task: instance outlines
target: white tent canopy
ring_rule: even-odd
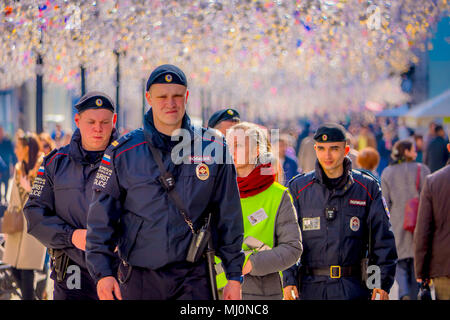
[[[450,88],[438,96],[428,100],[412,108],[409,112],[404,115],[406,117],[416,118],[445,117],[450,117]]]
[[[404,116],[409,110],[408,105],[406,104],[404,104],[400,106],[395,108],[390,109],[386,109],[376,114],[377,117],[397,117]]]

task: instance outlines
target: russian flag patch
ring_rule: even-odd
[[[102,163],[108,165],[112,164],[111,163],[111,157],[109,155],[105,154],[102,159]]]
[[[37,174],[40,175],[44,175],[44,168],[45,167],[41,166],[40,167],[38,170]]]

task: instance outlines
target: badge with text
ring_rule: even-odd
[[[360,228],[360,222],[359,218],[354,216],[350,220],[350,229],[355,232],[359,230]]]
[[[250,222],[253,226],[264,220],[268,218],[268,216],[264,209],[262,208],[261,208],[247,217]]]
[[[302,219],[303,231],[318,230],[320,230],[320,217],[316,217],[314,218],[304,218]]]
[[[350,205],[365,206],[366,206],[366,202],[367,201],[363,200],[350,199],[349,202]]]
[[[198,178],[199,179],[203,181],[208,179],[209,177],[209,168],[206,164],[202,163],[201,163],[197,165],[196,170],[196,174]]]

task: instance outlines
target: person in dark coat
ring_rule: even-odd
[[[441,125],[436,125],[435,132],[436,136],[429,144],[427,148],[426,164],[429,168],[432,173],[436,171],[445,166],[445,165],[449,158],[449,153],[446,146],[448,142],[448,139],[446,139],[445,132]]]
[[[228,282],[224,289],[224,299],[241,299],[242,266],[245,258],[242,248],[244,228],[236,172],[223,136],[212,129],[193,127],[186,112],[188,93],[186,76],[182,70],[172,65],[163,65],[156,68],[148,79],[146,97],[151,107],[145,116],[143,129],[137,129],[125,135],[107,149],[93,186],[94,194],[88,213],[87,250],[87,260],[89,272],[95,280],[100,299],[164,300],[171,299],[206,300],[213,298],[210,288],[207,260],[201,254],[198,260],[187,259],[188,250],[194,234],[203,226],[205,218],[211,213],[210,226],[215,253],[222,261]],[[121,261],[117,275],[112,266],[116,234],[118,238],[118,253]]]
[[[98,300],[95,283],[88,272],[85,259],[86,234],[87,226],[87,214],[92,194],[92,186],[106,147],[119,137],[114,127],[116,122],[116,117],[112,100],[105,94],[98,92],[90,92],[81,98],[75,107],[78,111],[75,117],[75,122],[78,128],[73,134],[70,144],[54,150],[46,156],[36,178],[28,201],[24,209],[25,216],[28,224],[28,232],[40,241],[53,252],[52,257],[52,272],[50,276],[54,281],[54,300]],[[59,272],[56,268],[57,262],[66,261],[67,265]],[[79,273],[79,285],[71,277],[74,271]]]
[[[289,189],[293,197],[298,216],[298,221],[301,227],[304,250],[300,262],[282,273],[285,299],[293,299],[292,294],[305,300],[332,300],[375,299],[378,293],[381,300],[389,300],[388,294],[394,280],[397,255],[394,236],[389,220],[389,212],[383,200],[380,187],[375,179],[361,171],[353,170],[351,160],[346,156],[350,149],[346,142],[345,129],[340,125],[330,123],[320,126],[314,137],[317,159],[315,171],[297,176],[289,182]],[[371,268],[375,268],[378,282],[362,281],[368,272],[360,266],[365,264],[366,258]]]
[[[6,167],[0,174],[0,201],[6,200],[6,196],[8,192],[8,188],[9,180],[12,174],[14,167],[14,165],[17,161],[14,151],[13,143],[4,133],[4,129],[0,125],[0,156],[5,163]],[[4,185],[4,195],[1,194],[1,186]]]
[[[445,167],[428,176],[426,179],[420,198],[417,222],[414,235],[415,253],[415,267],[416,277],[418,282],[433,280],[435,288],[436,299],[441,300],[450,300],[450,224],[449,213],[450,215],[450,159]],[[447,149],[450,153],[450,144],[447,144]]]

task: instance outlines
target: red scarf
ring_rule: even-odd
[[[270,163],[257,166],[248,176],[244,177],[237,177],[237,180],[240,193],[240,198],[246,198],[257,194],[267,189],[275,182],[275,178],[276,174],[271,166],[271,162]],[[270,168],[272,173],[273,174],[261,174],[261,168]]]

